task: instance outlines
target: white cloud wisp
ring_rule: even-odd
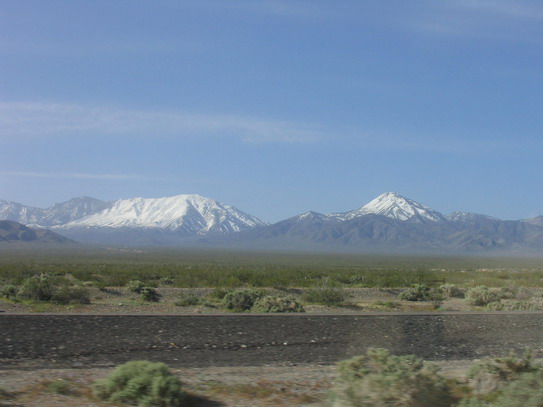
[[[40,178],[65,179],[84,179],[107,180],[131,180],[154,179],[146,176],[123,174],[101,174],[69,172],[56,173],[46,172],[16,171],[0,171],[0,176],[17,177]]]
[[[104,135],[126,135],[155,137],[159,136],[192,137],[206,136],[211,137],[231,137],[252,143],[309,143],[318,141],[321,137],[318,131],[307,126],[286,121],[264,120],[256,118],[231,115],[196,114],[181,112],[170,112],[147,110],[135,110],[105,107],[91,107],[74,104],[32,102],[28,103],[12,102],[0,102],[0,133],[5,137],[40,137]]]

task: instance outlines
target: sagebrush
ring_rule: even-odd
[[[441,295],[437,292],[428,286],[424,284],[415,284],[410,288],[403,290],[398,296],[399,299],[407,301],[435,301],[441,299]]]
[[[339,306],[344,304],[348,297],[347,293],[341,288],[336,286],[328,278],[312,288],[309,288],[304,291],[302,298],[305,302],[309,303],[333,306]]]
[[[437,368],[412,355],[402,356],[395,356],[385,349],[369,349],[365,355],[355,357],[338,364],[338,374],[331,393],[331,402],[334,407],[450,407],[453,400],[446,379],[438,374]]]
[[[261,298],[256,301],[253,306],[251,310],[256,312],[273,313],[296,312],[304,312],[304,308],[295,298],[286,296],[273,296],[269,295]]]
[[[101,399],[116,403],[122,403],[144,407],[181,407],[186,405],[186,394],[182,389],[182,385],[179,379],[171,373],[165,364],[146,361],[132,361],[119,366],[104,379],[97,381],[92,387],[94,395]]]
[[[141,299],[145,301],[152,302],[159,302],[161,297],[159,293],[157,292],[155,288],[149,287],[143,287],[140,292]]]
[[[514,296],[509,290],[502,288],[491,288],[484,286],[477,286],[467,290],[465,297],[467,303],[474,306],[486,306],[491,303],[500,301],[505,298],[511,298]]]
[[[512,354],[506,357],[492,358],[488,358],[484,359],[472,366],[468,372],[467,376],[470,380],[470,384],[476,394],[488,395],[501,390],[509,383],[519,378],[520,374],[538,371],[540,367],[534,363],[533,353],[529,349],[522,357],[518,357]]]
[[[262,298],[265,294],[264,290],[250,289],[238,289],[227,293],[223,298],[224,304],[226,308],[233,311],[240,312],[250,310],[258,299]]]

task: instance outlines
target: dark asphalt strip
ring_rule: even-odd
[[[362,353],[369,347],[384,347],[397,354],[413,354],[431,360],[459,360],[504,355],[511,351],[520,352],[529,347],[537,351],[543,349],[543,313],[426,313],[422,314],[384,314],[328,315],[301,314],[291,315],[136,315],[0,314],[0,364],[6,368],[85,367],[111,366],[131,360],[145,359],[164,362],[173,367],[245,366],[312,363],[329,364]]]

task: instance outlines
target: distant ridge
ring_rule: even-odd
[[[275,247],[287,250],[314,250],[417,253],[437,252],[442,253],[476,253],[483,252],[538,253],[543,249],[543,216],[523,221],[505,221],[485,215],[463,212],[453,212],[450,216],[446,216],[426,206],[395,193],[389,192],[381,195],[358,209],[342,213],[323,214],[315,212],[307,212],[270,225],[241,233],[236,238],[236,244],[256,248],[266,248]]]
[[[2,220],[0,223],[0,242],[26,242],[49,243],[63,243],[74,242],[69,239],[48,230],[42,229],[33,229],[19,223],[7,220]]]
[[[325,214],[309,211],[270,225],[232,206],[195,194],[185,194],[160,198],[133,198],[107,202],[88,197],[77,198],[43,209],[25,206],[14,202],[0,201],[0,218],[11,220],[33,227],[50,228],[77,241],[101,244],[142,246],[151,245],[223,247],[298,250],[413,252],[454,252],[471,253],[488,252],[539,253],[543,248],[543,216],[521,220],[505,221],[486,215],[458,211],[446,216],[413,200],[393,192],[386,192],[357,209],[348,212]]]

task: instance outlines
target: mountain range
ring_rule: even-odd
[[[42,209],[0,200],[0,219],[10,220],[35,228],[47,228],[77,241],[87,243],[125,245],[200,245],[259,249],[376,251],[415,252],[479,252],[483,251],[538,252],[543,249],[543,215],[530,219],[507,221],[485,215],[465,212],[454,212],[447,216],[419,203],[390,191],[381,195],[362,207],[349,212],[326,214],[307,212],[270,225],[232,206],[199,195],[189,194],[154,199],[136,198],[107,202],[88,197],[77,198]]]

